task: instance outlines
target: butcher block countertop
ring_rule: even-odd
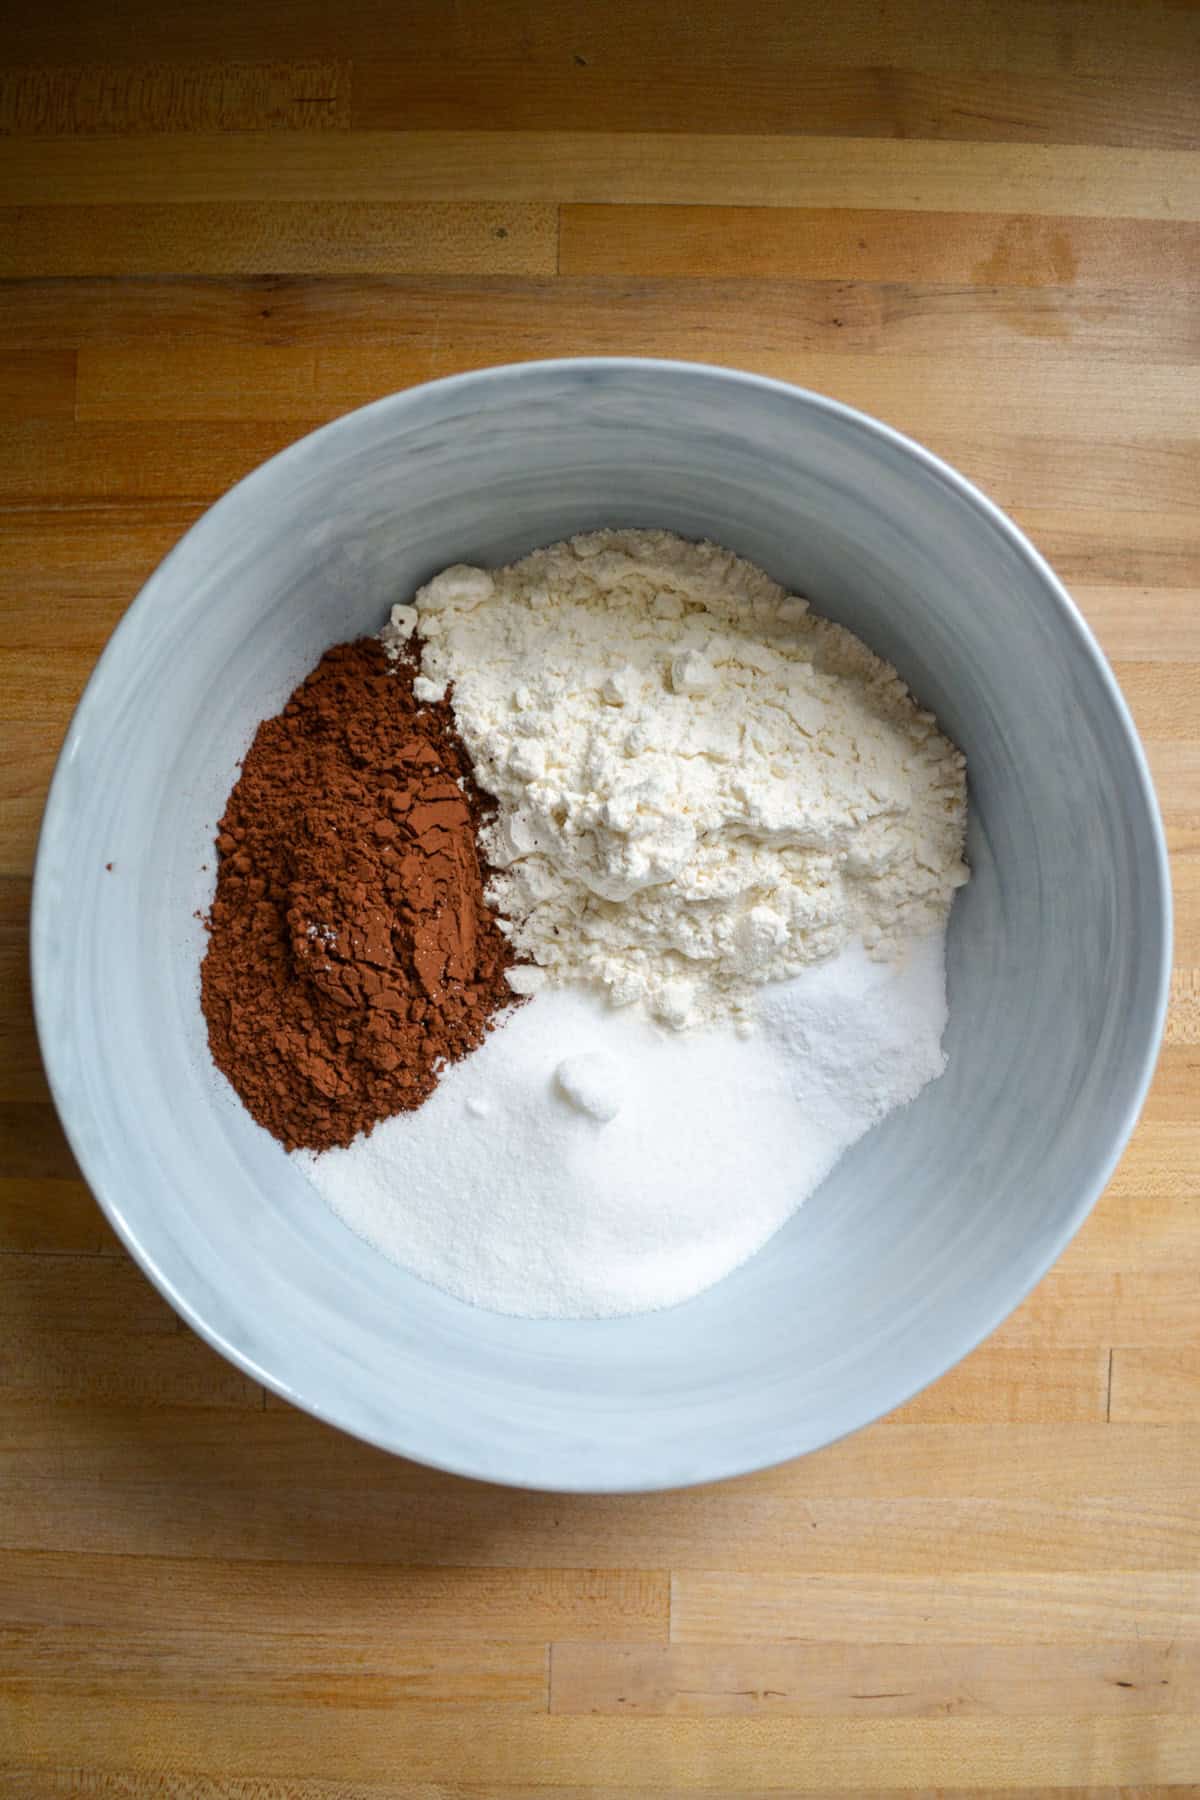
[[[0,903],[0,1793],[139,1800],[634,1800],[672,1796],[1158,1795],[1200,1788],[1200,7],[1183,0],[747,0],[199,0],[17,2],[0,33]],[[708,1489],[639,1497],[559,1497],[489,1488],[388,1458],[269,1397],[186,1330],[114,1240],[73,1164],[50,1102],[31,1019],[26,936],[34,839],[70,711],[109,634],[157,561],[228,484],[316,424],[406,384],[495,362],[578,353],[639,353],[725,363],[799,382],[876,413],[953,461],[1012,513],[1067,581],[1113,664],[1150,754],[1174,861],[1178,956],[1166,1043],[1141,1123],[1105,1197],[1060,1264],[984,1348],[894,1416],[807,1461]]]

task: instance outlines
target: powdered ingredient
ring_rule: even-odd
[[[200,986],[213,1058],[255,1119],[290,1149],[342,1146],[394,1113],[420,1106],[434,1088],[440,1068],[480,1046],[496,1009],[513,1005],[504,972],[514,958],[485,901],[476,834],[488,804],[478,793],[447,702],[424,703],[414,695],[415,661],[389,661],[378,640],[366,639],[329,650],[276,717],[260,725],[218,829],[219,871]]]
[[[454,566],[439,573],[394,613],[383,640],[403,655],[413,629],[423,633],[422,675],[438,693],[452,681],[454,717],[482,785],[500,804],[483,846],[497,872],[488,893],[514,946],[553,982],[586,981],[678,1028],[754,1017],[760,988],[832,955],[855,936],[884,958],[907,939],[941,928],[967,871],[963,860],[966,802],[963,757],[912,698],[895,669],[755,566],[717,545],[654,530],[601,530],[542,549],[503,569]],[[518,992],[533,992],[528,967],[518,977]]]
[[[594,988],[552,985],[494,1033],[479,1052],[448,1071],[421,1111],[387,1120],[367,1141],[302,1162],[316,1189],[349,1227],[391,1259],[464,1301],[513,1315],[567,1317],[617,1316],[676,1304],[712,1285],[756,1252],[823,1180],[846,1149],[894,1108],[910,1102],[946,1065],[939,1041],[947,1018],[942,934],[934,933],[888,964],[870,957],[859,941],[793,979],[761,989],[759,1031],[744,1039],[728,1026],[683,1035],[659,1028],[636,1009],[614,1010]]]

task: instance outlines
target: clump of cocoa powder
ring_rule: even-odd
[[[503,974],[514,958],[486,902],[476,836],[485,809],[447,702],[420,704],[413,697],[414,662],[391,662],[377,640],[366,639],[330,649],[277,716],[260,725],[218,827],[219,870],[200,982],[212,1056],[254,1117],[289,1149],[346,1145],[386,1116],[421,1105],[436,1085],[439,1069],[480,1045],[494,1013],[514,1000]]]

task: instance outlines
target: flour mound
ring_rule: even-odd
[[[954,892],[969,876],[963,861],[966,803],[964,761],[893,670],[844,629],[818,617],[762,571],[725,549],[653,529],[582,534],[495,571],[459,566],[444,570],[394,613],[383,640],[398,655],[416,627],[424,639],[422,670],[430,695],[446,689],[478,783],[500,803],[482,844],[496,872],[487,894],[514,949],[557,983],[582,981],[602,987],[616,1005],[637,1004],[663,1023],[680,1028],[754,1017],[757,989],[837,954],[855,937],[877,958],[944,926]]]

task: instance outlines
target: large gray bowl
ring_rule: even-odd
[[[120,1236],[180,1314],[219,1350],[282,1395],[363,1438],[443,1468],[506,1483],[572,1490],[649,1489],[733,1475],[814,1449],[891,1409],[967,1353],[1025,1296],[1075,1232],[1110,1175],[1147,1087],[1163,1018],[1170,935],[1165,849],[1145,761],[1116,684],[1063,587],[1014,526],[956,473],[888,428],[817,396],[742,374],[663,362],[580,360],[486,370],[386,398],[307,437],[252,474],[208,512],[155,572],[107,648],[75,716],[52,787],[37,864],[33,940],[38,1026],[55,1097],[78,1160]],[[395,1269],[341,1225],[212,1071],[197,997],[213,828],[252,732],[331,642],[378,629],[388,605],[449,561],[497,563],[577,530],[620,522],[712,537],[762,565],[894,662],[968,755],[972,883],[955,903],[950,942],[949,1072],[858,1146],[805,1208],[748,1264],[698,1299],[659,1314],[608,1322],[526,1322],[471,1309]]]

